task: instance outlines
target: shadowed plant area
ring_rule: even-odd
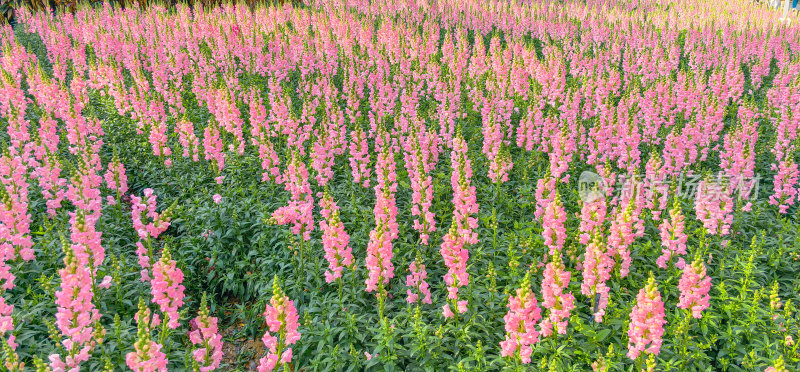
[[[800,367],[798,308],[800,285],[799,156],[800,100],[800,26],[781,20],[781,12],[752,2],[697,0],[567,0],[563,1],[451,0],[311,0],[300,3],[105,3],[14,7],[14,25],[0,25],[0,370],[7,371],[580,371],[794,371]]]

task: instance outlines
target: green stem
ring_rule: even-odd
[[[168,330],[168,316],[167,314],[163,314],[162,325],[161,334],[160,332],[159,340],[159,344],[163,347],[167,347],[164,343],[166,336],[167,338]]]
[[[340,278],[336,281],[338,281],[338,293],[340,305],[341,308],[344,308],[343,303],[343,278]]]
[[[304,273],[305,275],[304,268],[304,239],[303,237],[304,233],[304,229],[302,229],[301,232],[299,240],[300,240],[299,251],[300,268],[300,272],[301,278],[304,278]]]

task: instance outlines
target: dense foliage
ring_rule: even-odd
[[[740,0],[501,1],[467,0],[409,1],[317,0],[298,5],[149,8],[80,7],[74,14],[18,12],[19,26],[0,28],[0,125],[4,150],[0,159],[0,325],[3,368],[50,370],[354,370],[753,371],[788,371],[800,367],[798,309],[800,234],[797,208],[800,113],[800,27],[779,22],[777,12]]]

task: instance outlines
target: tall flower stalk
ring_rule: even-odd
[[[266,356],[262,357],[259,361],[258,368],[258,372],[270,372],[278,369],[283,366],[288,366],[291,361],[293,353],[290,345],[294,344],[300,339],[301,335],[298,331],[298,315],[293,301],[288,298],[279,285],[277,275],[273,280],[273,295],[265,309],[264,316],[266,320],[267,328],[262,340],[268,351]]]

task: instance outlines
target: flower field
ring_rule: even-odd
[[[0,369],[11,371],[215,371],[793,371],[799,368],[800,181],[800,26],[779,20],[779,12],[745,0],[399,0],[309,0],[299,4],[224,5],[218,8],[81,6],[74,13],[16,12],[18,25],[0,27],[0,327]]]

